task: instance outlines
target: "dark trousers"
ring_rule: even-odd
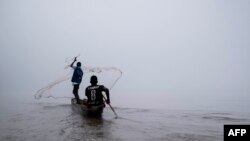
[[[79,88],[79,84],[73,84],[73,93],[76,99],[78,104],[80,104],[80,99],[78,93]]]

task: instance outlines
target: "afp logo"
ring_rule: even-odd
[[[250,141],[250,125],[224,125],[224,141]]]

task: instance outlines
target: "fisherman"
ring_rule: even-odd
[[[71,81],[73,85],[73,93],[77,101],[77,104],[80,104],[80,99],[78,94],[79,86],[82,80],[83,72],[81,68],[81,62],[77,62],[77,65],[75,66],[72,65],[78,60],[76,58],[78,57],[75,57],[73,62],[71,63],[70,68],[71,66],[74,70],[73,75]]]
[[[85,91],[85,95],[86,95],[88,99],[87,102],[88,107],[91,107],[93,105],[100,105],[105,106],[103,99],[104,98],[102,92],[105,92],[107,99],[105,99],[106,103],[109,104],[110,104],[109,89],[102,85],[97,85],[98,81],[97,77],[94,74],[92,77],[91,75],[90,81],[91,85],[87,87]]]

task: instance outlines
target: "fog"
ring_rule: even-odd
[[[179,109],[200,109],[204,108],[230,110],[248,110],[250,97],[250,62],[250,38],[250,2],[246,0],[188,0],[66,0],[0,0],[0,61],[1,65],[0,74],[0,103],[5,106],[10,102],[43,102],[43,100],[34,100],[34,95],[36,91],[65,74],[65,59],[80,54],[78,59],[84,66],[103,67],[112,66],[121,69],[124,74],[111,91],[111,104],[118,107],[162,108]],[[71,96],[72,86],[69,80],[58,86],[54,93],[64,92]],[[85,75],[83,83],[80,88],[80,97],[84,98],[84,89],[89,83],[89,76]],[[99,80],[100,84],[109,85],[104,80]],[[51,99],[50,102],[58,102],[62,99]]]

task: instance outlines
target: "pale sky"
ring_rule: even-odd
[[[0,97],[1,101],[7,101],[11,99],[28,99],[33,100],[33,96],[36,91],[64,74],[65,58],[80,54],[79,61],[82,61],[83,65],[98,67],[114,66],[122,70],[124,74],[111,92],[111,101],[113,105],[127,107],[172,108],[182,108],[199,106],[215,108],[221,107],[228,110],[227,106],[234,106],[238,109],[243,109],[250,106],[246,105],[250,99],[250,55],[250,0],[143,0],[0,0],[0,57],[1,67],[0,78],[1,90]],[[71,95],[72,87],[70,82],[58,88]],[[84,96],[84,87],[89,83],[87,75],[80,89],[80,97]]]

